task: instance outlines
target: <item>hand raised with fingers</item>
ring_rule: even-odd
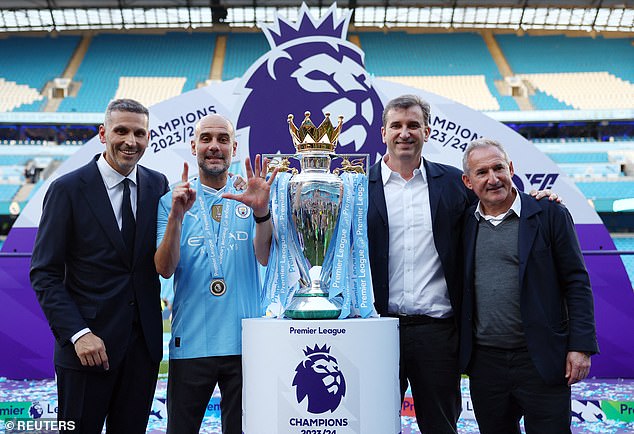
[[[247,189],[241,194],[236,194],[224,193],[222,197],[238,201],[252,208],[255,216],[262,217],[266,215],[269,211],[269,204],[270,188],[278,172],[276,167],[267,181],[266,176],[268,169],[269,160],[265,157],[262,161],[259,153],[255,158],[255,167],[251,167],[251,162],[249,156],[245,160],[245,165],[247,176]]]
[[[171,212],[174,217],[182,221],[185,213],[192,207],[196,197],[196,191],[192,189],[188,179],[188,165],[185,161],[180,183],[175,186],[172,191],[172,205]]]

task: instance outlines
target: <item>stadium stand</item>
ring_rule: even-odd
[[[232,33],[227,36],[227,44],[222,73],[222,80],[228,80],[241,77],[253,63],[257,59],[270,49],[269,45],[264,35],[260,33]]]
[[[98,112],[110,99],[122,95],[128,95],[150,105],[192,89],[208,79],[217,37],[226,37],[226,50],[223,58],[222,79],[229,80],[241,76],[269,47],[263,33],[199,33],[189,34],[172,32],[164,34],[99,34],[93,37],[73,79],[79,86],[77,93],[64,99],[56,110],[62,112]],[[529,84],[531,104],[537,109],[562,110],[578,109],[631,108],[634,97],[634,60],[630,38],[621,38],[546,36],[517,36],[513,34],[495,35],[495,40],[515,76]],[[519,110],[518,103],[513,97],[501,93],[504,78],[483,35],[475,33],[431,34],[412,34],[391,31],[389,39],[379,32],[360,32],[355,34],[366,55],[367,70],[378,77],[435,92],[479,110],[490,111]],[[4,97],[0,104],[0,111],[41,111],[47,100],[42,92],[47,82],[61,75],[80,39],[74,35],[55,38],[36,38],[12,37],[0,41],[0,49],[7,55],[1,61],[0,91]],[[46,68],[30,68],[22,62],[10,59],[23,59],[26,51],[29,57],[41,59]]]
[[[605,163],[609,162],[609,156],[607,152],[585,152],[581,153],[573,152],[567,153],[549,153],[548,155],[554,162],[558,164],[565,163]]]
[[[117,91],[114,98],[131,98],[143,102],[144,105],[149,106],[181,94],[187,79],[184,77],[120,77]]]
[[[494,35],[515,74],[527,74],[575,72],[573,73],[606,71],[624,80],[634,83],[634,62],[632,42],[631,38],[577,37],[570,37],[562,35],[545,35],[541,36],[529,35],[518,36],[513,34]]]
[[[538,100],[540,105],[546,103],[548,109],[566,109],[560,105],[565,105],[574,109],[626,109],[632,107],[634,99],[634,85],[606,72],[580,72],[576,73],[555,73],[533,74],[523,74],[517,75],[523,79],[527,80],[534,86],[556,99],[557,103],[542,100]]]
[[[0,78],[0,93],[3,97],[0,101],[0,111],[10,111],[25,104],[29,106],[34,105],[39,106],[44,98],[40,94],[37,90],[27,85],[22,85]],[[40,101],[39,104],[36,102]]]
[[[80,38],[76,36],[40,37],[10,37],[0,40],[0,91],[2,97],[0,101],[0,111],[39,111],[43,105],[46,99],[41,93],[47,83],[57,77],[61,76]],[[25,58],[33,62],[25,62]]]
[[[387,76],[379,77],[382,79],[429,91],[461,103],[477,110],[500,110],[500,104],[490,91],[487,85],[485,75],[461,75],[459,76],[417,76],[411,77]]]
[[[578,182],[576,184],[586,197],[590,199],[619,199],[623,198],[634,197],[634,181],[623,181],[619,182],[603,181],[596,181],[592,182]]]
[[[121,85],[128,89],[131,77],[143,77],[137,83],[141,102],[151,104],[196,88],[198,83],[205,82],[209,75],[212,57],[214,52],[216,35],[211,33],[168,33],[163,35],[102,34],[95,36],[74,78],[74,82],[81,82],[81,87],[76,96],[66,97],[60,105],[58,111],[65,112],[101,112],[110,100],[115,97]],[[168,80],[167,90],[162,88],[163,81],[154,79],[158,77],[169,77],[179,79],[175,81]],[[179,90],[179,85],[184,79],[184,83]],[[120,83],[120,77],[127,78]]]
[[[538,36],[530,35],[519,36],[507,34],[494,36],[514,73],[531,84],[538,91],[531,99],[536,109],[600,109],[631,108],[634,97],[634,50],[630,38],[603,38],[569,37],[562,35],[552,35]],[[546,94],[552,98],[544,98],[541,93]]]
[[[6,164],[2,164],[0,167],[0,182],[7,184],[18,184],[23,183],[25,179],[24,174],[24,165]]]
[[[0,184],[0,201],[10,201],[15,195],[20,188],[21,184]]]
[[[545,92],[537,89],[534,94],[530,96],[531,101],[536,108],[547,110],[569,110],[574,109],[574,107],[561,101]]]
[[[445,34],[409,34],[402,32],[393,32],[388,39],[383,33],[369,32],[358,34],[361,46],[366,54],[366,67],[369,72],[380,78],[401,82],[405,76],[412,86],[421,88],[433,82],[426,78],[418,82],[418,77],[444,77],[443,86],[434,86],[439,94],[452,98],[456,97],[447,93],[449,89],[459,88],[461,95],[459,101],[470,107],[482,110],[518,110],[517,104],[511,96],[502,96],[496,87],[494,81],[503,79],[481,35],[473,33]],[[459,76],[484,76],[484,87],[479,77],[471,92]],[[487,96],[482,98],[483,92]]]

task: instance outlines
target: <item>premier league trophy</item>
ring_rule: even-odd
[[[362,160],[350,161],[350,157],[359,155],[336,155],[335,149],[344,119],[339,115],[337,127],[332,125],[328,112],[318,128],[310,120],[310,112],[306,112],[304,119],[299,128],[295,126],[292,114],[288,118],[289,128],[297,153],[292,155],[268,155],[276,161],[279,172],[271,192],[271,205],[275,230],[274,245],[274,262],[266,272],[269,289],[269,299],[278,300],[284,308],[284,316],[295,319],[331,319],[349,316],[351,304],[356,303],[357,309],[363,297],[365,305],[372,296],[367,259],[367,236],[364,216],[367,208],[366,179]],[[341,176],[331,173],[330,169],[333,159],[342,159],[341,168],[336,170]],[[290,168],[289,157],[299,160],[301,172]],[[363,295],[355,296],[353,292],[356,287],[363,290]],[[353,229],[353,220],[358,220]]]

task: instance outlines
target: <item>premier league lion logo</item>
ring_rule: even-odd
[[[29,414],[32,419],[37,419],[41,418],[44,412],[43,408],[39,402],[35,401],[36,402],[33,402],[29,410]]]
[[[289,112],[300,118],[306,110],[316,114],[332,113],[334,117],[342,115],[345,120],[339,140],[338,154],[368,153],[372,163],[385,149],[380,136],[383,105],[364,66],[364,54],[357,46],[345,40],[351,14],[349,10],[337,19],[335,5],[319,20],[313,18],[303,3],[297,22],[290,22],[279,16],[271,26],[260,25],[271,47],[270,51],[256,61],[245,75],[239,88],[245,97],[236,127],[248,140],[251,157],[258,153],[296,153],[289,135],[286,120]]]
[[[296,387],[297,402],[300,403],[308,397],[308,406],[307,411],[314,414],[320,414],[337,409],[346,391],[345,380],[335,357],[330,354],[330,349],[325,346],[319,348],[317,344],[312,349],[308,347],[304,350],[305,358],[296,368],[296,373],[292,385]]]

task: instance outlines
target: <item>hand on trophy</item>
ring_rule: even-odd
[[[245,160],[245,165],[247,177],[247,188],[243,193],[239,194],[224,193],[221,197],[238,201],[252,208],[253,212],[256,217],[262,217],[269,213],[269,198],[271,186],[278,172],[278,168],[275,168],[268,180],[266,178],[269,161],[266,157],[261,162],[261,157],[258,153],[255,158],[255,167],[252,167],[249,156]]]
[[[188,179],[188,163],[184,162],[183,170],[180,183],[175,186],[172,191],[172,205],[171,214],[181,222],[185,214],[192,206],[196,198],[196,191],[192,189]]]

